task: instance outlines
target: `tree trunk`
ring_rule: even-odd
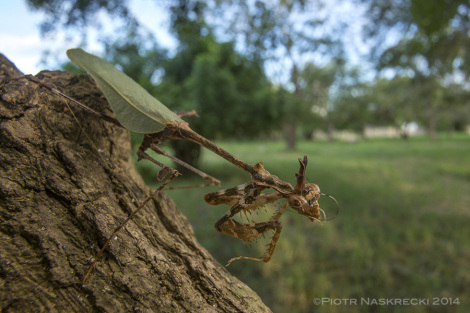
[[[110,234],[151,192],[137,173],[131,160],[129,133],[124,129],[103,121],[96,116],[71,105],[81,126],[74,119],[63,98],[40,86],[25,79],[7,80],[22,75],[7,59],[0,54],[0,214],[0,232],[2,243],[0,249],[0,311],[5,312],[250,312],[271,312],[254,292],[227,272],[195,239],[191,226],[167,195],[160,193],[118,233],[98,262],[89,280],[82,286],[82,280],[94,257]],[[107,102],[90,78],[66,73],[44,71],[36,76],[44,82],[52,83],[61,91],[98,111],[111,114]],[[212,227],[213,221],[208,221],[208,227]]]
[[[329,142],[332,142],[334,139],[335,124],[331,118],[328,120],[327,129],[327,137]]]
[[[432,104],[432,100],[430,95],[428,95],[425,100],[426,102],[426,108],[427,128],[427,133],[430,139],[436,139],[436,122],[435,109]]]
[[[286,139],[287,147],[288,150],[294,150],[296,147],[296,127],[294,123],[286,123],[283,128],[284,130],[284,135]]]

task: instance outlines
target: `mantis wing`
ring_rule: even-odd
[[[86,52],[79,48],[66,50],[67,55],[71,61],[89,73],[103,91],[115,114],[120,123],[126,128],[131,131],[139,133],[153,133],[162,131],[168,121],[182,121],[178,116],[150,94],[143,88],[129,77],[104,60]]]

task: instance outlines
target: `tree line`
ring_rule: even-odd
[[[469,71],[470,4],[463,0],[338,0],[333,3],[323,0],[258,1],[234,0],[196,0],[154,1],[170,17],[169,30],[178,43],[175,51],[165,50],[152,33],[145,29],[133,14],[128,1],[27,0],[31,8],[44,12],[46,17],[41,27],[43,34],[72,31],[86,33],[98,14],[103,12],[123,23],[115,29],[121,35],[102,38],[104,57],[115,64],[173,110],[196,110],[200,116],[189,121],[197,131],[210,138],[247,138],[268,137],[274,133],[283,134],[289,148],[294,148],[299,135],[309,136],[317,128],[331,132],[337,129],[348,129],[361,132],[365,125],[392,125],[399,127],[405,123],[417,122],[427,129],[429,136],[434,137],[438,130],[464,130],[469,122],[469,87],[467,82]],[[353,47],[345,36],[349,29],[360,24],[362,43]],[[349,51],[360,47],[367,49],[360,63],[351,64]],[[350,7],[346,14],[339,14],[334,7]]]

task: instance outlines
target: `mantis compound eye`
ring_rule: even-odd
[[[318,211],[317,213],[318,209],[319,206],[314,197],[310,200],[306,200],[305,197],[298,195],[294,195],[289,197],[288,201],[289,203],[290,208],[291,207],[299,213],[312,219],[312,218],[317,219]]]
[[[313,205],[319,198],[321,194],[320,189],[317,184],[308,184],[304,186],[303,194],[304,198],[308,201],[309,205]]]

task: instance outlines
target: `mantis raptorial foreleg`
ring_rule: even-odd
[[[231,219],[223,225],[221,232],[231,235],[244,241],[252,240],[257,238],[265,233],[270,230],[274,230],[275,232],[272,238],[268,248],[262,258],[255,258],[242,256],[233,258],[229,260],[226,266],[230,265],[231,262],[240,259],[248,259],[263,262],[269,262],[274,252],[274,250],[282,230],[282,227],[279,221],[274,220],[270,220],[266,222],[253,223],[249,224],[243,224]]]
[[[206,194],[205,199],[209,204],[221,204],[219,203],[233,204],[229,211],[215,223],[215,227],[219,232],[224,233],[239,239],[245,242],[253,240],[270,230],[275,231],[267,250],[262,258],[256,258],[240,256],[232,259],[227,262],[226,267],[233,261],[240,259],[247,259],[264,262],[268,262],[271,258],[280,235],[282,227],[278,220],[289,204],[286,202],[281,206],[273,217],[268,222],[250,223],[241,223],[233,219],[235,215],[241,212],[248,212],[266,204],[276,201],[282,198],[282,194],[278,192],[263,194],[259,194],[264,187],[259,187],[256,183],[252,182],[213,193]]]
[[[217,222],[216,227],[220,232],[225,233],[245,241],[256,239],[261,235],[270,230],[274,230],[274,234],[262,258],[256,258],[243,256],[235,257],[229,260],[225,266],[229,266],[234,260],[247,259],[266,263],[269,262],[273,255],[274,251],[282,230],[282,226],[278,220],[287,208],[289,203],[285,202],[278,210],[274,216],[267,222],[244,224],[238,222],[231,218],[226,221],[217,228]]]
[[[253,203],[261,191],[255,187],[257,186],[253,183],[248,183],[246,187],[247,191],[244,197],[240,198],[221,218],[219,218],[215,224],[217,231],[231,235],[244,241],[251,238],[244,239],[242,238],[249,237],[249,235],[244,235],[241,233],[239,234],[235,232],[233,234],[231,229],[235,229],[230,222],[228,224],[226,223],[231,220],[234,221],[232,217],[244,210],[247,206]],[[204,197],[207,198],[207,195]]]
[[[268,231],[273,230],[274,234],[263,257],[259,258],[255,258],[242,256],[230,259],[226,265],[227,266],[233,261],[241,259],[246,259],[264,262],[268,262],[272,257],[282,229],[279,219],[289,206],[301,214],[306,216],[313,222],[321,222],[321,216],[326,221],[326,213],[319,207],[318,200],[320,195],[324,195],[316,184],[306,184],[306,167],[308,162],[307,155],[304,158],[299,160],[300,168],[298,173],[296,173],[297,183],[294,188],[286,184],[277,184],[276,180],[257,180],[234,187],[206,194],[205,197],[206,202],[213,205],[226,204],[231,206],[230,210],[216,222],[215,226],[218,231],[239,239],[245,242],[253,240]],[[279,207],[274,215],[267,222],[253,223],[241,223],[232,218],[237,214],[242,212],[246,213],[282,199],[283,197],[287,200]],[[251,167],[245,166],[246,171],[254,170],[254,172],[262,175],[266,172],[256,170],[257,165]],[[272,188],[276,190],[275,192],[267,193],[260,192],[268,188]],[[261,177],[255,174],[251,177]],[[262,163],[260,167],[262,170]]]

